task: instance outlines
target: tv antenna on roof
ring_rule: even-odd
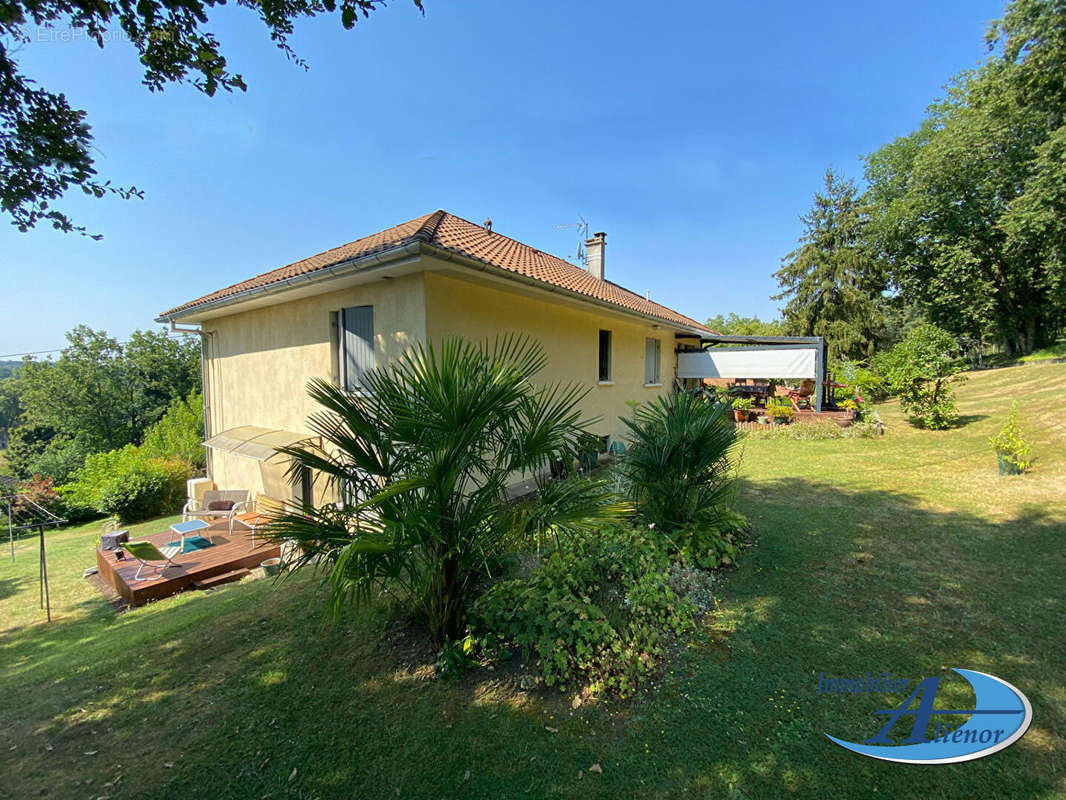
[[[583,265],[586,263],[585,242],[588,238],[589,224],[582,216],[578,215],[578,222],[569,224],[556,226],[557,230],[568,229],[576,229],[579,234],[579,239],[576,252],[576,260]]]

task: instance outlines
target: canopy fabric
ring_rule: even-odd
[[[709,349],[696,352],[682,352],[678,354],[677,378],[806,378],[817,379],[817,347],[804,348],[792,346],[779,348],[767,347],[744,349]]]
[[[318,438],[311,434],[264,428],[256,426],[241,426],[226,430],[207,439],[203,444],[209,448],[242,456],[261,462],[266,462],[276,457],[283,457],[275,451],[277,447],[290,446],[297,443]]]

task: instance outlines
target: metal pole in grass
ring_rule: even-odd
[[[35,531],[40,538],[39,551],[40,607],[46,609],[48,621],[51,622],[50,601],[50,589],[48,583],[45,536],[45,528],[53,529],[67,522],[35,503],[24,495],[0,496],[0,502],[7,503],[7,508],[12,559],[14,560],[13,532],[16,526],[13,525],[13,505],[17,500],[20,504],[20,522],[17,527],[20,532],[26,531],[31,533]]]
[[[44,526],[40,524],[38,531],[40,538],[40,573],[42,600],[42,606],[46,608],[47,618],[48,622],[51,622],[50,605],[50,599],[46,560]]]

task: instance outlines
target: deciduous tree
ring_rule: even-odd
[[[928,118],[918,130],[885,146],[867,157],[868,193],[874,213],[873,235],[896,287],[907,300],[918,304],[932,321],[958,335],[1000,343],[1008,353],[1024,352],[1049,342],[1062,324],[1066,305],[1066,160],[1066,82],[1061,73],[1066,60],[1066,4],[1059,0],[1016,0],[988,34],[994,53],[980,69],[959,75],[949,87],[946,99],[930,107]]]
[[[97,177],[93,153],[93,140],[86,112],[73,107],[62,92],[43,87],[21,72],[17,59],[19,46],[31,41],[31,29],[66,28],[96,42],[100,47],[115,39],[120,46],[132,46],[144,67],[144,83],[150,91],[160,91],[169,83],[189,82],[210,97],[220,90],[247,89],[240,72],[233,72],[216,35],[208,29],[211,13],[226,0],[140,0],[135,3],[113,0],[11,0],[0,5],[0,209],[11,216],[13,224],[24,232],[44,221],[63,231],[86,232],[52,204],[73,187],[98,198],[113,193],[125,198],[142,194],[134,187],[116,187]],[[291,50],[288,40],[296,20],[335,12],[346,29],[385,3],[379,0],[239,0],[234,4],[255,14],[266,28],[269,37],[287,57],[306,68],[306,64]],[[421,9],[421,0],[412,0]]]
[[[200,390],[199,350],[194,340],[170,340],[163,331],[136,332],[125,345],[102,332],[80,325],[67,334],[68,345],[55,361],[27,361],[19,371],[17,383],[22,411],[19,427],[14,430],[9,463],[22,478],[35,472],[55,477],[61,484],[88,454],[139,443],[147,428],[164,414],[170,402]]]
[[[707,326],[721,334],[730,335],[759,336],[779,336],[785,334],[785,326],[783,321],[775,319],[764,321],[757,316],[749,317],[742,317],[732,312],[727,316],[720,314],[707,320]]]

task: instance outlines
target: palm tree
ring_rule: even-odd
[[[309,383],[309,393],[324,408],[311,416],[309,426],[325,441],[322,448],[295,446],[279,450],[292,458],[291,479],[307,468],[323,476],[337,502],[316,509],[308,502],[279,514],[271,524],[272,537],[298,541],[304,553],[296,564],[326,570],[333,608],[350,601],[368,603],[374,586],[420,609],[436,644],[453,641],[463,633],[470,592],[478,579],[488,574],[504,549],[535,533],[558,535],[596,527],[625,515],[629,507],[611,497],[604,482],[578,478],[552,482],[540,478],[553,465],[570,466],[589,433],[576,404],[585,394],[578,386],[553,384],[536,387],[531,381],[546,365],[546,356],[537,342],[509,335],[490,343],[476,344],[452,337],[438,347],[418,346],[388,366],[366,375],[362,392],[351,394],[319,378]],[[518,477],[536,477],[539,490],[531,500],[509,502],[504,488]]]
[[[699,393],[676,392],[636,408],[633,419],[623,419],[630,432],[630,447],[618,466],[623,482],[640,515],[664,532],[699,526],[714,526],[729,498],[732,482],[731,452],[737,441],[736,429],[729,417],[729,404],[713,402]]]

